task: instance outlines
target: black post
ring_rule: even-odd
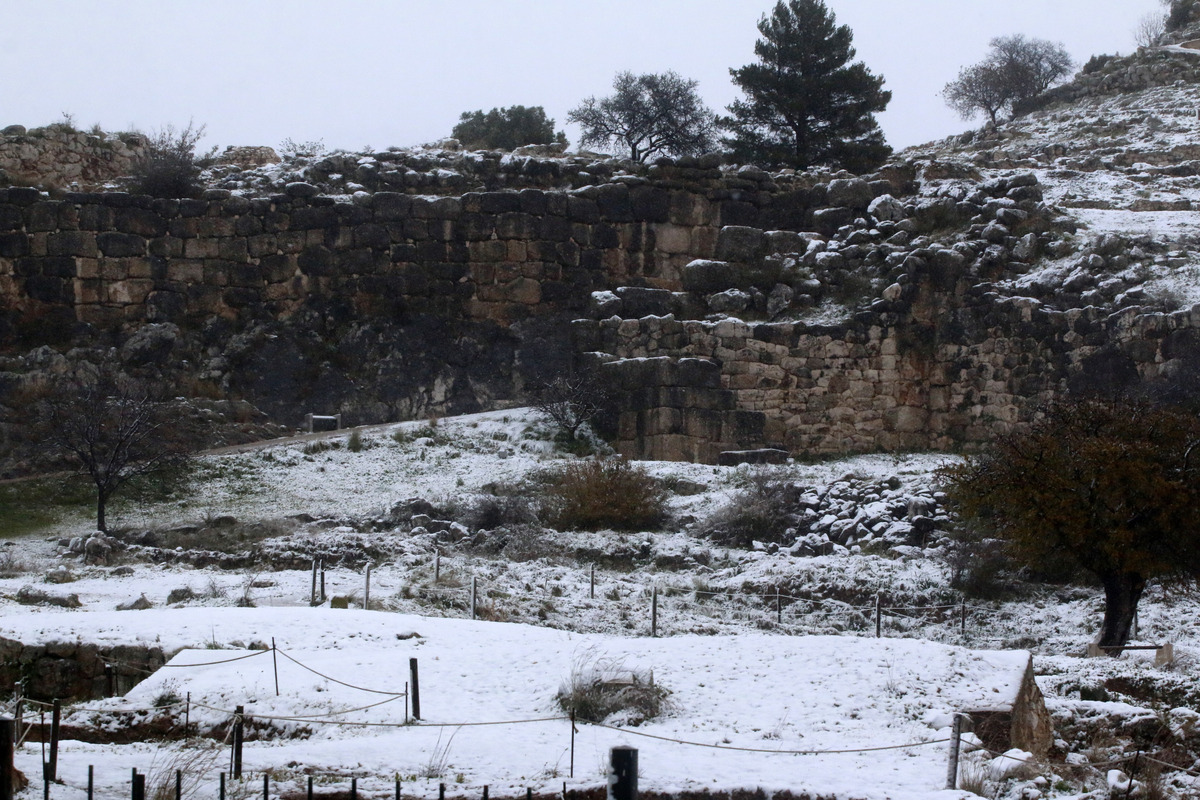
[[[87,792],[87,800],[94,800],[94,765],[88,765]]]
[[[132,800],[145,800],[145,775],[135,773],[132,777]]]
[[[593,599],[595,598],[595,566],[596,565],[592,564],[590,570],[590,598]]]
[[[876,600],[875,617],[875,623],[876,637],[881,638],[882,616],[881,595],[877,594]]]
[[[244,706],[238,705],[235,710],[233,738],[233,755],[232,778],[240,780],[242,776],[242,756],[244,731],[243,724]]]
[[[439,800],[445,800],[445,784],[440,782],[439,787],[439,792],[438,794]]]
[[[274,637],[272,637],[271,642],[272,658],[274,675],[275,693],[277,697],[280,695],[279,686],[277,660],[277,651]]]
[[[414,719],[421,719],[418,667],[418,659],[414,657],[409,659],[410,665],[410,675],[412,702],[412,715]]]
[[[52,704],[52,714],[50,748],[48,772],[49,781],[57,781],[57,769],[59,745],[59,739],[61,715],[61,703],[59,699],[55,698]]]
[[[317,606],[317,583],[318,563],[315,558],[312,563],[311,585],[310,596],[310,606]]]
[[[571,736],[570,741],[570,756],[569,777],[574,778],[575,749],[575,742],[576,728],[575,723],[576,715],[574,709],[570,713]]]
[[[320,602],[323,603],[327,600],[326,589],[326,572],[323,558],[320,563]]]
[[[9,716],[0,717],[0,800],[13,800],[14,791],[13,782],[13,769],[14,747],[16,739],[16,721]]]
[[[402,783],[400,777],[397,776],[395,780],[395,800],[401,800],[402,792]]]
[[[310,775],[307,780],[307,800],[313,800],[313,777]]]
[[[269,774],[265,773],[263,776],[263,800],[269,800]]]
[[[225,800],[226,796],[226,773],[223,771],[219,773],[219,800]]]
[[[482,800],[489,800],[489,789],[487,785],[484,785],[482,795]]]
[[[960,609],[960,635],[965,636],[966,631],[967,611],[967,607],[964,599],[961,604]]]
[[[357,800],[357,777],[352,777],[351,783],[350,800]]]
[[[114,677],[114,672],[111,664],[105,663],[104,668],[107,681],[107,694],[110,698],[115,695]]]
[[[184,738],[186,741],[190,736],[190,691],[186,693],[185,710],[185,715]]]
[[[526,798],[526,800],[533,800],[533,796],[532,789],[531,787],[527,787]]]
[[[782,605],[780,589],[776,585],[776,602],[777,624],[782,624]]]
[[[175,773],[175,800],[181,800],[182,796],[182,772],[178,768]]]
[[[624,746],[620,746],[611,748],[611,764],[609,778],[609,797],[613,800],[637,800],[638,788],[638,752],[636,748]]]

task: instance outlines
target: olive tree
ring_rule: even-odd
[[[1137,606],[1149,580],[1193,580],[1200,576],[1200,524],[1194,512],[1200,502],[1200,418],[1176,407],[1154,406],[1144,402],[1087,399],[1061,402],[1025,431],[1002,436],[980,454],[942,472],[948,496],[962,518],[975,529],[1003,541],[1014,560],[1038,570],[1077,568],[1093,576],[1105,592],[1105,612],[1098,643],[1116,653],[1128,642]]]
[[[631,160],[642,163],[655,154],[698,155],[712,149],[715,144],[716,115],[704,104],[697,91],[698,81],[683,78],[675,72],[637,75],[627,71],[616,74],[613,84],[614,94],[601,98],[589,97],[568,113],[567,122],[581,126],[580,147],[621,147],[627,151]]]
[[[985,111],[994,123],[1000,111],[1011,112],[1068,76],[1075,63],[1061,44],[1018,34],[991,39],[988,56],[978,64],[963,68],[957,79],[946,84],[942,93],[948,105],[960,113],[964,119],[970,119],[979,111]]]
[[[186,415],[182,414],[176,402],[160,399],[154,387],[134,381],[102,367],[97,375],[59,380],[39,392],[29,405],[31,433],[41,447],[73,464],[89,477],[96,490],[96,521],[98,531],[108,531],[106,509],[111,498],[131,479],[167,471],[180,465],[186,460],[196,438]]]

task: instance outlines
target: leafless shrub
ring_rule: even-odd
[[[197,196],[201,189],[199,178],[203,163],[215,157],[216,147],[198,158],[195,147],[204,136],[206,125],[196,126],[191,120],[185,128],[177,130],[172,124],[147,136],[148,144],[143,154],[133,163],[130,187],[133,192],[163,198],[184,198]]]
[[[635,531],[655,529],[663,523],[667,515],[665,492],[654,478],[643,469],[633,465],[623,457],[590,459],[573,463],[546,476],[550,484],[546,499],[546,515],[556,528],[563,530],[600,530],[605,529]]]
[[[652,673],[630,670],[625,667],[623,659],[602,655],[592,647],[577,654],[573,661],[571,673],[560,688],[556,699],[562,709],[577,719],[599,723],[620,714],[623,722],[635,726],[660,714],[669,691],[654,683]]]

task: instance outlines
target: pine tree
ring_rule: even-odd
[[[731,116],[722,119],[722,126],[732,133],[725,141],[738,159],[772,166],[787,166],[803,169],[816,165],[840,167],[861,173],[879,166],[891,154],[873,114],[884,111],[892,94],[882,89],[883,78],[872,75],[862,62],[850,63],[855,55],[850,27],[836,25],[836,18],[822,0],[780,0],[771,13],[757,23],[761,36],[754,48],[759,61],[730,71],[734,81],[747,96],[729,106]]]

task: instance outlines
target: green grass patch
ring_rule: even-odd
[[[13,539],[45,531],[65,518],[93,514],[95,509],[95,487],[87,477],[77,476],[36,478],[0,484],[0,538]]]

